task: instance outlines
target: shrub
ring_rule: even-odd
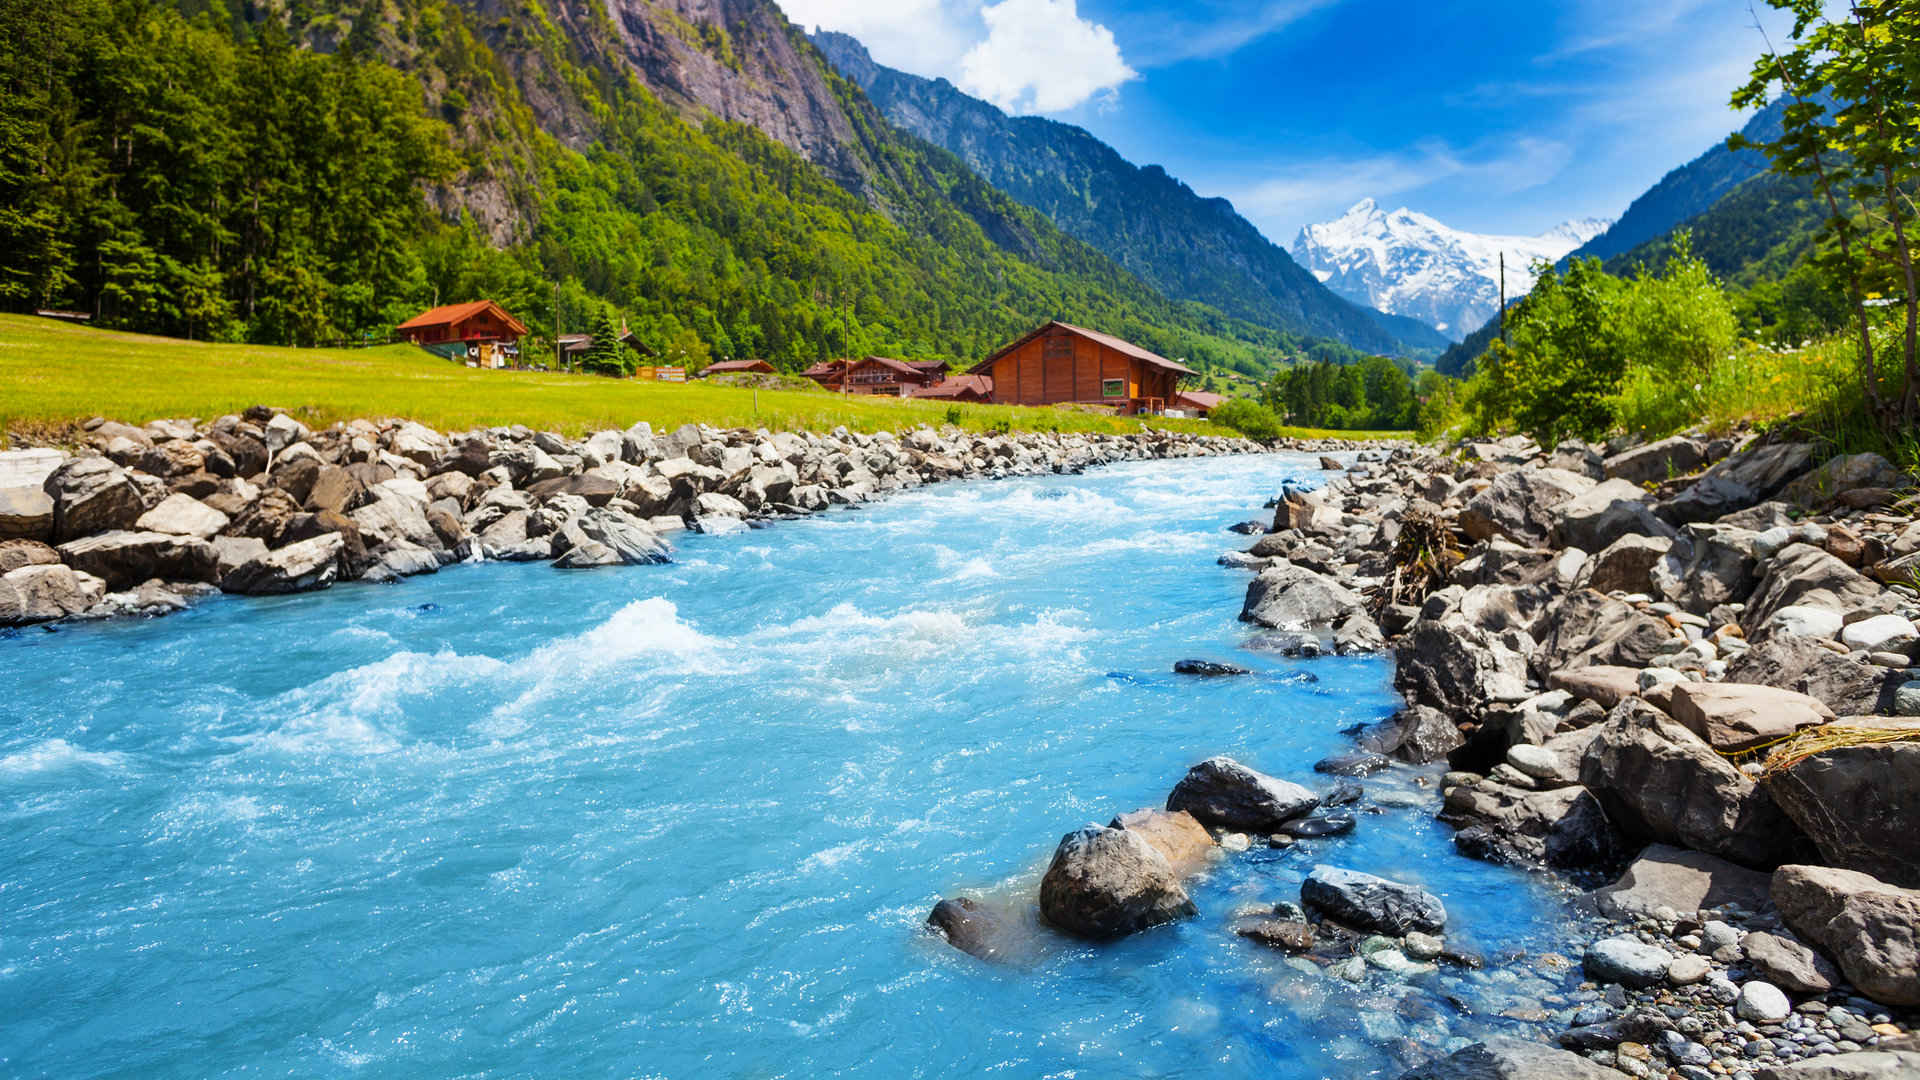
[[[1249,438],[1260,440],[1270,440],[1279,437],[1281,425],[1271,412],[1257,403],[1243,398],[1233,398],[1222,403],[1210,412],[1210,422],[1230,428]]]

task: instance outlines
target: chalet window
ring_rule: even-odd
[[[1122,398],[1126,396],[1126,379],[1107,379],[1102,381],[1102,398]]]

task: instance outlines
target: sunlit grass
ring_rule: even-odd
[[[843,425],[857,431],[899,430],[953,422],[972,430],[1132,433],[1143,429],[1139,419],[1065,409],[972,405],[841,395],[809,390],[757,390],[699,382],[676,384],[558,374],[473,370],[401,344],[364,349],[307,349],[207,343],[108,331],[31,317],[0,315],[0,430],[53,430],[97,415],[135,424],[162,418],[211,419],[258,403],[287,408],[314,425],[361,418],[405,417],[441,430],[515,424],[573,435],[645,421],[662,431],[693,421],[714,426],[823,431]],[[1152,428],[1230,436],[1234,432],[1199,420],[1152,419]]]

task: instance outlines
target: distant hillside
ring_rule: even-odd
[[[854,37],[823,31],[811,39],[843,75],[860,86],[889,121],[908,132],[951,151],[993,185],[1040,212],[1068,234],[1098,249],[1172,298],[1208,304],[1234,317],[1296,333],[1329,337],[1367,351],[1431,355],[1449,340],[1417,320],[1386,315],[1336,296],[1236,212],[1226,199],[1201,197],[1157,165],[1135,166],[1084,129],[1037,117],[1011,117],[993,105],[963,93],[946,80],[931,80],[879,65]]]

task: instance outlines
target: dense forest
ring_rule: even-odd
[[[762,356],[789,367],[832,356],[872,353],[969,361],[1042,319],[1071,316],[1201,366],[1262,373],[1290,356],[1356,357],[1352,350],[1165,299],[1099,254],[986,184],[947,153],[876,120],[859,132],[883,197],[863,200],[753,127],[678,113],[606,58],[617,35],[598,6],[564,14],[532,1],[488,21],[444,0],[298,0],[224,8],[218,0],[67,0],[49,7],[4,0],[0,28],[11,40],[0,65],[0,306],[84,310],[103,324],[197,338],[301,344],[385,336],[395,323],[435,301],[494,297],[545,337],[615,316],[655,353],[695,362],[710,356]],[[563,141],[536,122],[529,85],[579,128]],[[718,57],[732,47],[722,25],[682,28]],[[834,78],[835,92],[857,99],[858,88]]]

